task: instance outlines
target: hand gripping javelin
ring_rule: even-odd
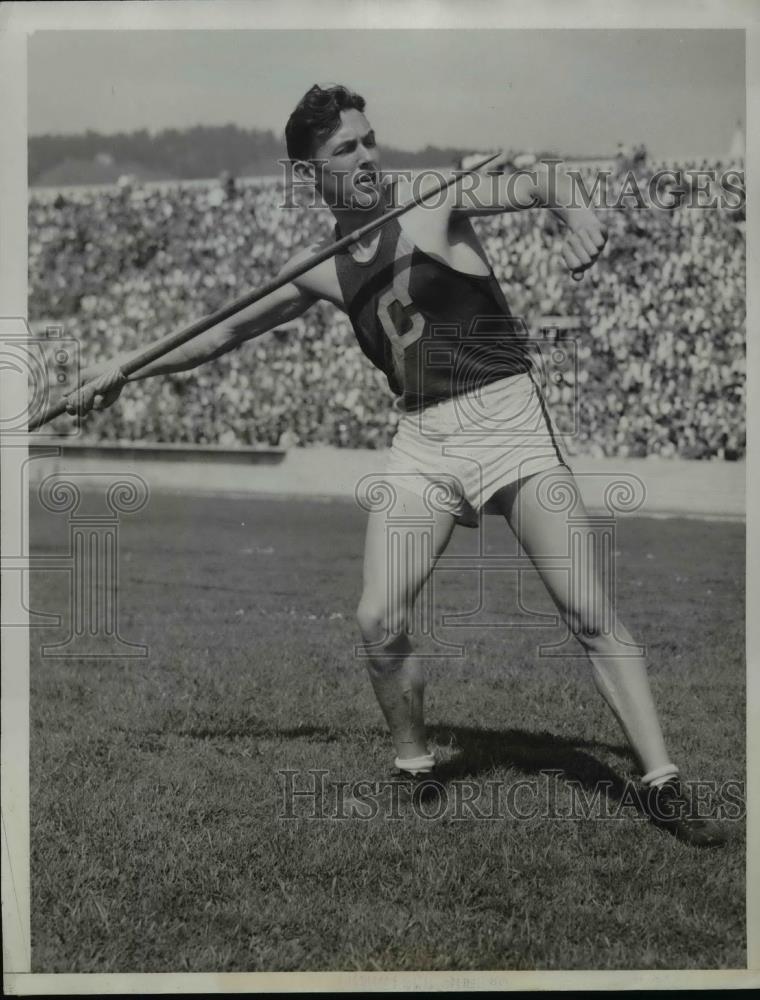
[[[186,327],[159,340],[121,366],[120,371],[126,377],[244,309],[252,305],[333,256],[349,245],[380,228],[390,220],[407,212],[427,199],[442,192],[460,179],[463,175],[476,172],[501,154],[495,153],[466,169],[456,171],[453,177],[427,192],[421,193],[405,204],[395,208],[330,245],[306,261],[296,266],[259,288],[231,302],[217,311],[194,322]],[[65,400],[61,399],[40,415],[29,421],[28,430],[34,430],[65,412],[66,408]]]

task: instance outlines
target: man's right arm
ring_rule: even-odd
[[[154,376],[190,370],[233,350],[248,341],[297,318],[318,300],[317,296],[292,281],[281,288],[156,360],[128,376],[127,382]],[[125,383],[124,377],[118,377],[119,369],[128,361],[142,353],[143,347],[137,351],[123,354],[111,360],[87,367],[81,372],[77,389],[68,395],[68,413],[84,413],[92,409],[103,409],[116,401]],[[294,256],[279,274],[285,273],[308,258],[311,252],[309,248]]]
[[[233,350],[242,344],[299,317],[318,299],[292,282],[283,287],[177,348],[129,376],[127,380],[132,381],[157,375],[190,370]],[[137,351],[119,358],[119,365],[141,352]]]

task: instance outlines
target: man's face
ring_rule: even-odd
[[[318,191],[330,207],[365,209],[377,205],[379,193],[379,155],[376,145],[374,131],[364,114],[355,109],[341,111],[341,123],[338,129],[315,150],[314,158],[317,162],[315,180]]]

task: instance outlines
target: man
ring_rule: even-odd
[[[551,473],[554,485],[578,495],[574,479],[559,450],[541,394],[533,378],[527,344],[518,331],[471,222],[473,216],[548,206],[566,226],[563,261],[577,276],[594,264],[605,244],[605,233],[590,208],[567,208],[568,182],[542,167],[531,173],[469,177],[313,268],[242,312],[129,377],[135,379],[193,368],[303,314],[316,300],[325,300],[348,313],[362,350],[385,374],[403,409],[385,475],[392,494],[410,524],[419,519],[419,534],[411,546],[388,552],[385,510],[370,510],[366,535],[363,590],[357,613],[373,689],[389,726],[400,772],[419,777],[432,773],[435,762],[427,744],[423,716],[423,669],[409,638],[413,605],[458,523],[473,524],[486,504],[503,515],[534,563],[562,615],[589,656],[596,685],[619,722],[644,771],[645,802],[654,821],[678,837],[697,846],[714,846],[724,839],[714,822],[687,817],[687,805],[665,746],[642,656],[631,655],[632,639],[611,608],[598,559],[585,562],[571,575],[551,561],[566,547],[566,513],[541,498],[542,473]],[[324,246],[385,213],[393,201],[406,204],[414,193],[411,178],[388,185],[380,173],[379,152],[363,99],[343,86],[312,87],[289,118],[286,130],[288,153],[299,181],[313,186],[336,219],[335,233],[294,255],[283,272],[312,257]],[[125,382],[116,362],[84,374],[83,384],[69,399],[69,413],[113,404]],[[574,510],[574,525],[593,542],[579,495]]]

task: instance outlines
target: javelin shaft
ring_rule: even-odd
[[[313,256],[255,290],[229,303],[213,313],[199,319],[182,329],[159,340],[121,366],[121,371],[128,376],[264,298],[341,251],[346,247],[383,226],[390,220],[399,216],[421,204],[427,199],[442,192],[460,179],[462,175],[476,172],[500,154],[493,154],[466,170],[456,172],[454,176],[433,190],[418,195],[406,204],[399,206],[347,235]],[[43,414],[30,421],[28,427],[31,431],[67,411],[63,398]]]

